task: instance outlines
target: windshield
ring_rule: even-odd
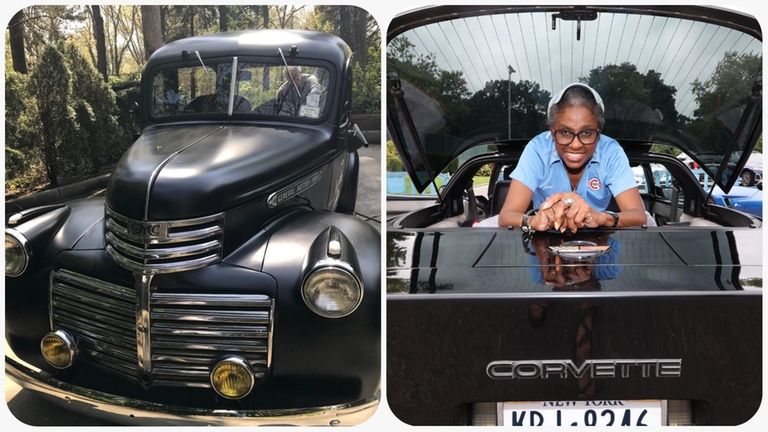
[[[198,64],[159,71],[153,78],[151,110],[153,117],[166,119],[172,117],[205,114],[248,114],[300,118],[313,120],[324,117],[330,78],[328,69],[313,65],[294,64],[290,65],[248,62],[239,62],[235,59],[212,62],[198,58]],[[236,67],[236,85],[232,86],[233,66]]]
[[[621,141],[637,141],[669,144],[692,154],[717,154],[721,158],[730,151],[743,152],[754,141],[761,110],[762,45],[760,40],[737,29],[691,19],[631,13],[598,12],[580,22],[562,19],[559,11],[526,12],[454,17],[413,28],[398,35],[389,42],[387,52],[388,70],[396,74],[405,104],[410,112],[429,169],[438,173],[466,148],[481,142],[508,140],[527,140],[546,129],[546,107],[551,96],[570,82],[585,82],[601,93],[606,107],[605,134]],[[406,153],[418,153],[419,146],[407,131],[399,134]],[[734,167],[728,166],[723,176],[729,176]],[[406,124],[397,118],[395,127]],[[430,171],[422,166],[417,171]]]

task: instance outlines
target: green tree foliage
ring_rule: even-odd
[[[741,114],[735,116],[732,114],[745,109],[751,100],[762,98],[762,56],[746,53],[740,55],[734,52],[727,52],[719,62],[710,78],[703,82],[696,80],[692,83],[693,90],[698,106],[694,111],[694,117],[688,126],[687,131],[701,142],[705,142],[716,153],[723,154],[727,152],[740,150],[747,143],[734,134],[738,129],[737,122]]]
[[[353,75],[353,102],[352,111],[356,113],[380,113],[381,73],[380,52],[381,38],[379,28],[374,18],[363,9],[349,6],[317,6],[314,11],[314,18],[308,21],[308,29],[327,32],[335,34],[342,38],[349,46],[353,53],[352,61]]]
[[[397,172],[398,171],[405,171],[405,168],[396,149],[392,140],[387,140],[386,147],[386,167],[387,171]]]
[[[692,84],[694,94],[699,108],[694,112],[694,116],[699,117],[715,112],[725,106],[731,105],[740,102],[732,100],[752,94],[753,90],[757,90],[756,94],[761,94],[762,56],[749,53],[739,55],[735,52],[728,52],[718,64],[712,76],[707,80],[703,82],[697,79]]]
[[[609,110],[623,104],[638,103],[651,108],[645,112],[656,121],[672,126],[676,126],[678,121],[678,113],[675,107],[675,95],[678,89],[664,83],[659,73],[651,69],[645,74],[641,74],[635,65],[627,62],[617,65],[608,65],[592,69],[586,81],[591,86],[600,94]],[[629,106],[622,106],[626,113],[638,114]]]
[[[352,111],[355,113],[380,113],[380,98],[381,90],[380,82],[381,78],[380,57],[380,44],[369,46],[367,55],[370,59],[364,69],[358,61],[353,65],[353,90]]]
[[[129,139],[118,126],[115,94],[107,84],[103,82],[99,73],[74,45],[67,45],[65,49],[65,56],[72,78],[72,105],[76,115],[77,131],[77,140],[84,148],[81,154],[84,158],[87,171],[94,174],[98,174],[104,166],[116,160],[125,149],[125,144]]]
[[[40,128],[40,146],[48,180],[52,186],[58,186],[62,170],[72,169],[75,164],[66,162],[71,160],[72,151],[77,144],[73,139],[76,128],[75,115],[71,105],[72,86],[70,73],[66,66],[64,57],[61,52],[50,44],[44,50],[39,62],[30,75],[29,86],[29,94],[35,98],[34,109],[40,124],[45,126]],[[72,146],[67,149],[66,144]]]
[[[26,89],[28,79],[26,75],[11,70],[6,72],[5,89],[5,123],[6,143],[5,147],[6,165],[6,174],[8,178],[15,178],[20,176],[30,167],[32,159],[29,154],[33,151],[34,123],[29,120],[29,96]]]

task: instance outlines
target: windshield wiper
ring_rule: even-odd
[[[288,70],[288,76],[289,76],[294,88],[295,88],[297,95],[298,98],[301,99],[301,94],[296,83],[292,74]],[[278,48],[279,53],[286,68],[287,71],[288,69],[288,65],[281,48]]]

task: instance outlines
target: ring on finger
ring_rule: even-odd
[[[565,198],[563,201],[566,207],[566,208],[570,208],[574,203],[574,199],[572,198]]]

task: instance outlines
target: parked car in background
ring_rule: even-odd
[[[735,186],[731,187],[727,194],[720,186],[713,184],[708,172],[703,169],[689,157],[683,154],[677,157],[688,166],[705,191],[710,192],[713,202],[718,205],[728,207],[751,214],[762,219],[762,203],[763,199],[762,182],[762,153],[751,154]],[[745,172],[750,172],[746,177],[748,182],[744,184]]]
[[[749,187],[762,183],[762,153],[751,153],[741,171],[739,178],[739,182],[741,186]],[[695,161],[684,153],[677,156],[692,170],[699,170],[702,176],[714,176],[720,163],[716,161],[716,155],[714,163],[710,162],[703,165]],[[740,158],[740,153],[733,153],[729,159],[728,167],[733,168]],[[708,155],[702,160],[708,160],[712,158]]]
[[[762,222],[756,217],[713,201],[686,164],[671,155],[652,151],[660,145],[670,146],[701,162],[714,162],[723,167],[708,174],[725,193],[731,193],[762,131],[762,47],[760,26],[753,17],[719,8],[691,6],[449,6],[418,9],[395,17],[388,30],[387,73],[387,120],[389,133],[418,192],[424,189],[453,162],[452,176],[435,200],[389,219],[387,243],[387,401],[395,416],[412,425],[595,426],[733,425],[744,423],[756,413],[762,401]],[[647,225],[630,228],[579,229],[577,233],[533,232],[498,227],[497,216],[509,190],[509,176],[528,140],[546,129],[546,105],[554,93],[575,80],[585,82],[599,92],[606,106],[604,133],[621,143],[635,172],[648,216]],[[492,166],[487,193],[480,198],[472,182],[480,169]],[[469,149],[480,150],[473,158],[458,158]]]
[[[141,83],[142,134],[121,159],[109,180],[106,196],[29,209],[9,216],[6,227],[5,307],[6,375],[26,389],[43,394],[66,407],[116,422],[137,425],[344,425],[361,423],[378,407],[380,348],[380,259],[378,230],[354,216],[358,167],[357,149],[366,142],[350,119],[352,75],[349,46],[335,35],[307,31],[267,30],[195,37],[171,42],[156,51],[145,66]]]

